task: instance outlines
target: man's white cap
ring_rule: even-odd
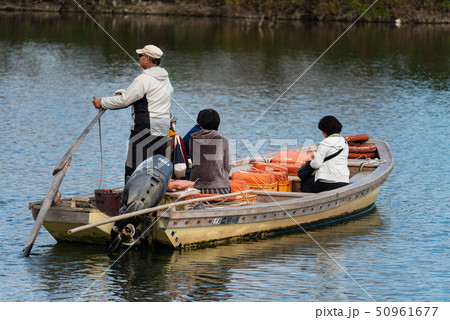
[[[159,59],[163,55],[163,51],[156,46],[154,45],[146,45],[145,47],[141,49],[137,49],[136,52],[139,54],[143,54],[153,58]]]

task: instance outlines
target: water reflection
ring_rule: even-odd
[[[134,49],[140,47],[150,39],[155,43],[162,43],[166,49],[165,55],[168,68],[176,64],[178,79],[194,74],[188,70],[204,69],[201,64],[213,61],[223,64],[234,63],[237,65],[232,70],[240,75],[233,79],[241,81],[271,72],[271,77],[262,77],[272,80],[293,80],[289,76],[298,75],[326,49],[345,31],[348,25],[340,23],[330,24],[290,22],[280,22],[273,28],[258,28],[256,21],[219,19],[218,18],[204,19],[144,16],[125,17],[121,16],[97,15],[95,20],[126,50],[134,56]],[[388,25],[378,24],[358,24],[349,31],[348,35],[341,38],[325,56],[319,67],[334,73],[354,65],[355,61],[382,60],[386,58],[394,73],[401,70],[408,71],[412,75],[426,77],[436,74],[449,77],[449,61],[447,56],[450,44],[450,25],[423,25],[398,28]],[[69,45],[73,48],[80,47],[88,54],[95,51],[92,60],[99,59],[98,50],[108,62],[125,61],[129,59],[119,46],[85,15],[71,15],[62,19],[58,14],[12,14],[0,13],[0,41],[6,41],[9,46],[21,45],[28,42],[47,44],[52,43]],[[250,63],[235,63],[239,58],[246,58]],[[222,76],[234,76],[223,74],[215,74],[220,80]],[[189,62],[183,67],[180,61]],[[291,69],[285,73],[287,65]]]
[[[306,234],[298,233],[261,240],[247,241],[196,250],[177,251],[158,247],[154,252],[143,252],[135,249],[128,252],[116,262],[118,256],[108,256],[103,247],[95,246],[67,244],[59,244],[49,248],[46,253],[38,257],[33,257],[33,268],[29,271],[38,277],[45,296],[52,297],[53,300],[66,300],[70,296],[72,300],[87,301],[243,301],[300,301],[312,295],[324,299],[344,288],[350,291],[349,295],[357,296],[364,301],[370,299],[363,296],[357,285],[352,282],[330,256],[347,268],[345,262],[350,251],[355,249],[360,239],[364,239],[366,246],[370,246],[371,241],[376,241],[376,234],[384,227],[377,210],[361,218],[334,226],[309,232],[310,236],[319,243],[323,250]],[[78,286],[72,286],[75,278]],[[278,295],[274,295],[272,291],[279,291]],[[108,266],[115,263],[109,270]]]
[[[240,301],[301,300],[301,293],[296,290],[316,291],[315,286],[325,284],[329,287],[338,286],[332,279],[342,278],[343,272],[322,249],[317,246],[306,234],[294,234],[257,241],[243,242],[199,250],[164,252],[155,252],[152,257],[160,257],[152,261],[151,267],[135,262],[130,264],[139,269],[132,273],[135,278],[133,291],[124,290],[116,293],[128,301],[132,298],[142,300],[148,299],[152,295],[135,296],[135,292],[147,292],[155,289],[154,280],[157,274],[164,280],[159,283],[164,285],[161,292],[165,298],[174,301],[213,301],[236,300]],[[336,260],[343,261],[349,248],[348,243],[360,237],[370,240],[369,235],[381,227],[380,216],[375,212],[361,219],[308,233]],[[123,265],[120,260],[112,269],[123,275],[128,264]],[[269,294],[281,285],[280,296]],[[158,271],[152,270],[155,265]],[[165,260],[160,260],[162,255]]]

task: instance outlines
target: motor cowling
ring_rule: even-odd
[[[138,206],[132,210],[134,211],[141,209],[152,207],[160,201],[166,192],[173,170],[173,164],[165,157],[161,155],[155,155],[143,161],[128,179],[123,191],[122,198],[122,207],[125,206],[126,210],[135,203]]]
[[[173,164],[165,157],[161,155],[154,155],[141,163],[132,174],[127,181],[122,194],[120,211],[119,215],[144,209],[153,207],[159,203],[165,194],[173,171]],[[120,248],[121,244],[130,245],[135,243],[137,239],[147,239],[141,243],[147,243],[150,233],[142,235],[148,230],[151,225],[151,218],[146,215],[141,215],[127,219],[121,220],[116,222],[111,232],[111,242],[108,251],[113,252]]]

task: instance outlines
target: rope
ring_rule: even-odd
[[[366,159],[364,163],[361,164],[359,171],[361,171],[365,165],[369,165],[373,164],[376,165],[380,165],[386,162],[386,160],[382,159],[383,160],[378,160],[372,159],[368,158],[370,159]]]
[[[101,167],[101,172],[99,185],[99,189],[101,189],[103,173],[103,161],[102,144],[101,126],[101,121],[99,117],[98,121],[99,127],[99,139],[100,149]]]
[[[244,195],[246,203],[249,204],[249,202],[248,198],[247,193],[242,194]]]
[[[248,201],[247,193],[242,192],[241,194],[245,197],[245,200],[247,204],[250,204],[249,199]],[[215,203],[216,206],[221,204],[229,200],[228,199],[228,198],[225,199]],[[212,208],[213,206],[214,205],[209,202],[210,201],[206,201],[204,202]],[[225,193],[224,195],[226,195]]]

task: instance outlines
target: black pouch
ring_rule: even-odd
[[[298,177],[302,180],[304,180],[310,176],[315,172],[315,169],[312,168],[309,162],[301,167],[299,169],[297,173]]]

